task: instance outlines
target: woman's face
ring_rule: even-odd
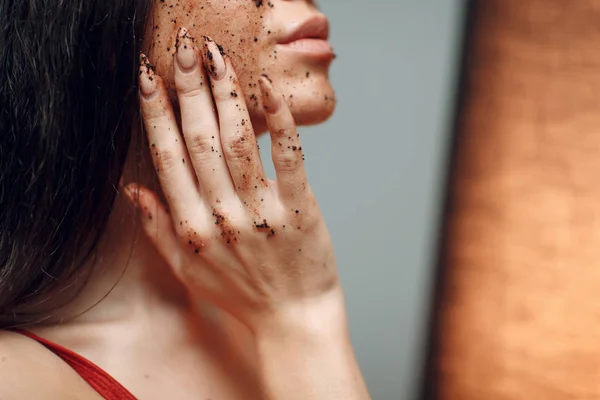
[[[327,19],[317,10],[314,0],[154,0],[153,11],[150,17],[151,28],[146,38],[147,53],[168,86],[172,86],[172,67],[177,31],[183,25],[195,39],[207,34],[222,45],[227,55],[231,58],[241,83],[256,132],[262,132],[266,130],[257,82],[261,74],[266,74],[284,95],[292,110],[298,124],[305,125],[322,122],[331,115],[335,106],[335,97],[328,79],[328,68],[335,57],[327,41],[328,31]]]

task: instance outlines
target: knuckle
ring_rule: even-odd
[[[297,134],[295,126],[288,126],[284,127],[281,127],[275,131],[275,136],[280,139],[285,139],[292,140],[296,138]]]
[[[176,156],[175,158],[176,150],[169,148],[153,151],[153,155],[158,172],[168,172],[174,169],[176,162]]]
[[[272,237],[277,235],[281,228],[285,228],[287,221],[287,217],[286,219],[282,213],[282,216],[273,216],[265,217],[261,218],[259,217],[253,221],[253,225],[252,230],[260,232],[267,235],[267,237]]]
[[[214,207],[212,215],[214,219],[214,224],[218,229],[220,238],[224,243],[233,245],[239,241],[239,237],[242,233],[242,228],[240,225],[240,218],[233,214],[224,212],[215,208]]]
[[[165,111],[161,108],[154,109],[144,110],[144,118],[147,127],[156,127],[161,125],[168,121],[167,115]]]
[[[193,98],[198,97],[204,95],[204,89],[198,85],[195,85],[191,83],[187,83],[181,85],[177,87],[177,91],[179,96],[184,99]]]
[[[240,96],[239,92],[235,86],[228,82],[222,85],[218,84],[214,86],[213,93],[214,98],[215,96],[215,101],[222,103],[234,101],[239,101]]]
[[[250,159],[254,157],[254,148],[250,141],[243,136],[235,139],[226,145],[224,150],[226,151],[227,155],[230,159]]]
[[[209,235],[205,233],[198,228],[194,227],[198,224],[191,224],[186,221],[180,221],[176,226],[176,233],[179,241],[193,253],[198,254],[208,249],[210,245]]]
[[[147,124],[158,125],[169,120],[169,116],[172,114],[170,108],[164,106],[164,99],[161,103],[160,99],[159,101],[153,101],[148,104],[143,104],[141,108],[143,117]]]
[[[300,159],[294,152],[290,151],[284,151],[284,152],[273,155],[273,160],[278,169],[285,172],[294,171],[299,169],[301,165]]]
[[[197,128],[188,133],[188,141],[187,146],[191,156],[197,155],[201,156],[215,151],[214,147],[215,143],[214,139],[206,136],[201,133],[202,129],[201,128]]]

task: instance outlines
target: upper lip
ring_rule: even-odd
[[[281,45],[302,39],[311,38],[327,40],[329,36],[329,20],[323,15],[315,15],[292,27],[289,31],[279,42]]]

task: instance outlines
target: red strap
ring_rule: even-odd
[[[11,329],[15,332],[31,338],[44,346],[62,359],[74,370],[95,390],[107,400],[136,400],[136,398],[126,389],[106,372],[102,369],[90,361],[74,352],[59,345],[38,336],[30,332],[19,329]]]

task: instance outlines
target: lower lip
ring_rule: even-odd
[[[321,39],[307,38],[297,40],[284,44],[279,44],[278,47],[283,50],[296,52],[323,58],[334,58],[334,53],[328,41]]]

